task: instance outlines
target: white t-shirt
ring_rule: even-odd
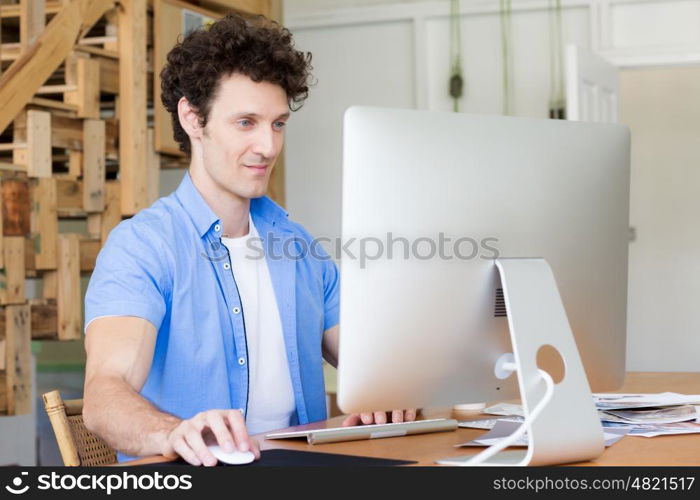
[[[250,218],[248,235],[237,238],[221,238],[222,243],[229,249],[232,270],[242,303],[248,353],[249,387],[248,409],[246,417],[246,426],[250,435],[288,427],[295,410],[295,403],[280,316],[268,267],[255,226]]]

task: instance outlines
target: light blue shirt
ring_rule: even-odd
[[[151,369],[140,394],[161,410],[185,419],[208,409],[240,409],[247,412],[249,383],[247,351],[242,303],[231,271],[228,250],[221,243],[222,226],[220,220],[203,199],[187,172],[177,190],[114,228],[98,256],[85,299],[85,322],[104,316],[137,316],[152,322],[158,332]],[[250,200],[251,216],[261,238],[279,310],[297,412],[291,425],[326,419],[326,408],[321,349],[323,332],[337,324],[339,316],[339,279],[337,267],[303,227],[289,220],[286,212],[266,196]],[[120,460],[130,458],[120,454]]]

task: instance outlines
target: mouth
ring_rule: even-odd
[[[243,165],[247,168],[257,173],[263,173],[269,168],[269,164],[251,164],[249,165]]]

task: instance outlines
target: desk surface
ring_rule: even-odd
[[[436,459],[480,452],[484,448],[454,448],[454,445],[472,440],[486,431],[460,428],[456,431],[392,438],[312,445],[301,439],[265,440],[262,435],[254,436],[261,445],[261,450],[278,449],[289,449],[419,461],[417,465],[434,465]],[[690,434],[649,438],[627,436],[609,448],[596,460],[571,465],[596,466],[658,466],[662,465],[683,466],[700,465],[700,434]],[[624,386],[617,392],[639,392],[648,393],[673,392],[689,394],[700,394],[700,373],[669,373],[633,372],[627,374]],[[454,418],[461,420],[484,416],[478,413],[456,413],[449,409],[431,409],[423,412],[423,418]],[[340,426],[344,417],[336,417],[329,420],[287,429],[292,430],[313,429]],[[129,463],[133,465],[169,461],[163,457],[149,457]]]

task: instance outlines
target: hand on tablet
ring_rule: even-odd
[[[395,423],[414,421],[416,418],[416,409],[408,409],[406,410],[396,410],[389,412],[382,411],[370,413],[352,414],[345,419],[342,424],[344,426],[350,426],[376,424]]]

